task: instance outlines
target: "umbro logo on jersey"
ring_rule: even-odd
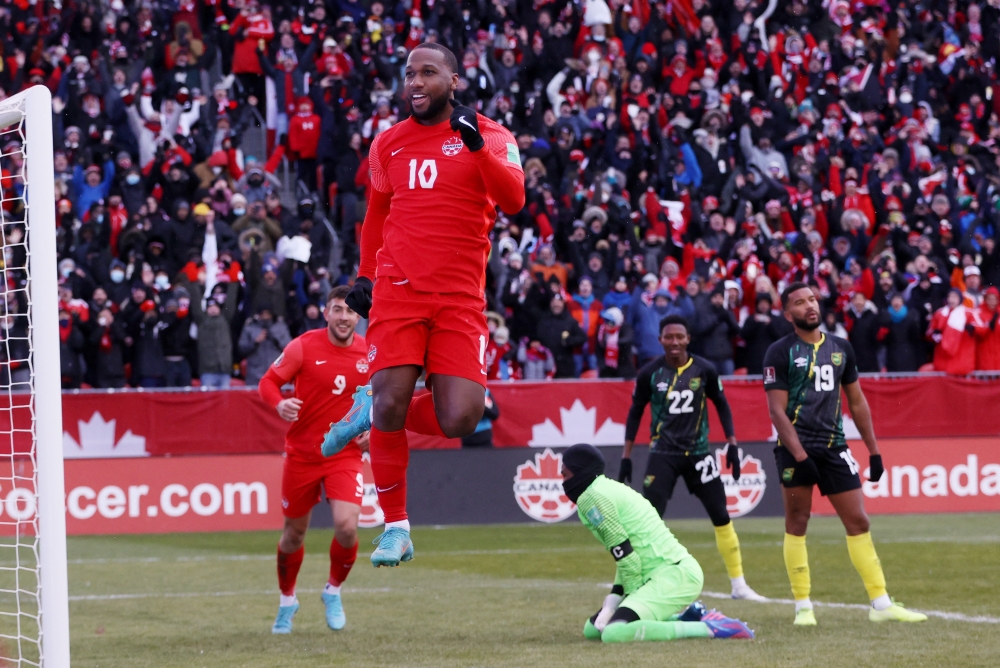
[[[405,149],[401,148],[391,152],[391,156],[395,156],[395,155]]]
[[[809,359],[802,357],[794,359],[795,366],[799,368],[803,368],[807,366]]]
[[[661,382],[656,385],[657,392],[663,392],[667,391],[668,387],[669,387],[667,383],[665,382]]]
[[[443,154],[450,157],[458,155],[462,151],[464,144],[459,137],[452,137],[444,141],[442,148]]]

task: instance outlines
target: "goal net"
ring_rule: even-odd
[[[37,86],[0,102],[0,275],[0,509],[0,666],[69,666],[69,648],[60,380],[60,349],[58,311],[51,96],[45,86]]]

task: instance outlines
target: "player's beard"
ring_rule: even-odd
[[[436,99],[428,95],[428,108],[423,112],[418,112],[414,110],[411,102],[411,111],[414,118],[422,121],[432,119],[442,113],[449,103],[449,97],[446,96]]]
[[[816,329],[820,326],[821,322],[819,318],[814,322],[809,322],[803,319],[793,318],[793,323],[796,327],[805,331],[812,331]]]
[[[339,333],[335,327],[328,327],[328,331],[330,335],[336,340],[342,342],[346,342],[350,340],[354,333],[353,329],[349,330],[348,334],[342,338]]]

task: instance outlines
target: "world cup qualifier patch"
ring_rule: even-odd
[[[791,482],[794,475],[795,468],[785,468],[782,472],[782,480],[785,482]]]
[[[586,512],[586,516],[591,525],[595,527],[599,526],[603,521],[603,516],[598,508],[595,506]]]
[[[507,153],[507,158],[509,162],[515,164],[520,165],[520,160],[519,151],[517,145],[513,143],[506,143]]]

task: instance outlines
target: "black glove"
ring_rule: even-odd
[[[968,335],[973,336],[975,335],[975,326],[971,323],[966,325],[965,330]]]
[[[881,455],[870,455],[870,464],[869,479],[873,482],[878,482],[884,473],[884,469]]]
[[[478,151],[484,147],[485,142],[479,130],[478,122],[476,112],[470,108],[460,104],[454,100],[450,100],[454,108],[450,118],[450,125],[453,130],[459,133],[465,146],[472,152]]]
[[[813,485],[819,482],[819,471],[814,461],[807,456],[804,460],[795,464],[795,477],[798,483],[802,485]]]
[[[371,280],[365,277],[358,276],[352,289],[345,299],[346,304],[363,318],[367,319],[372,305],[372,296],[373,284]]]
[[[632,462],[630,458],[622,458],[619,470],[618,479],[619,483],[631,483],[632,475]]]
[[[727,465],[732,469],[732,476],[735,481],[740,480],[741,470],[741,465],[738,446],[730,444],[727,449],[726,456]]]

